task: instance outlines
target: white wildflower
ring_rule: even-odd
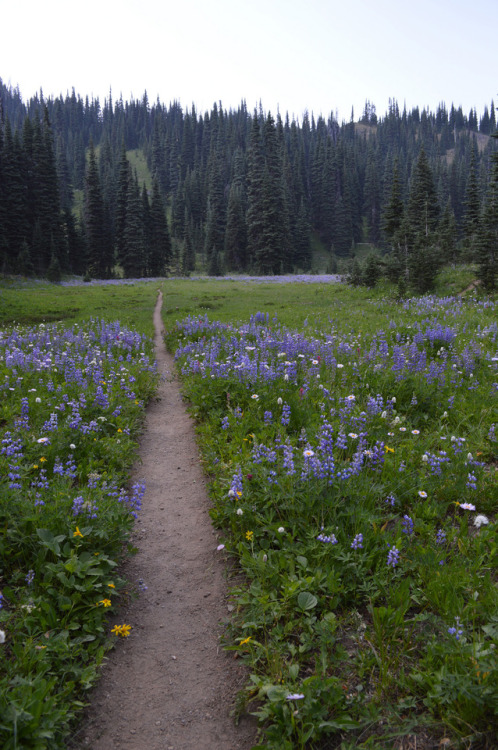
[[[489,524],[489,519],[484,515],[480,514],[475,517],[474,522],[474,526],[479,529],[482,525],[486,525]]]

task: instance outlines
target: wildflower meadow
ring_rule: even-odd
[[[496,304],[490,299],[428,296],[400,301],[380,297],[330,305],[328,314],[283,326],[275,312],[255,312],[245,321],[191,314],[169,327],[168,343],[174,354],[194,416],[213,498],[212,520],[224,536],[216,554],[228,556],[243,572],[232,592],[235,615],[225,646],[246,663],[251,674],[239,707],[255,712],[262,725],[260,749],[401,747],[395,738],[417,736],[420,747],[494,747],[498,701],[496,653],[498,630],[496,567],[498,332]]]
[[[212,554],[225,558],[230,577],[232,618],[223,645],[247,666],[248,678],[237,707],[259,717],[261,750],[380,748],[424,747],[494,748],[498,704],[496,650],[498,631],[496,568],[498,333],[496,301],[483,296],[430,296],[398,301],[387,286],[373,292],[317,281],[304,284],[168,279],[149,286],[118,287],[10,289],[0,300],[0,588],[0,740],[3,748],[63,748],[85,705],[107,649],[134,630],[119,609],[142,585],[122,578],[119,563],[131,550],[130,534],[146,491],[146,480],[129,482],[146,404],[154,394],[158,376],[149,332],[157,284],[163,289],[166,341],[174,356],[195,426],[212,499],[211,518],[221,537]],[[89,306],[103,317],[85,316]],[[126,322],[118,310],[126,302]]]
[[[130,635],[130,623],[110,624],[109,617],[117,617],[117,604],[132,594],[132,582],[124,582],[117,571],[145,491],[145,480],[129,486],[129,470],[136,453],[136,441],[145,405],[155,389],[157,375],[152,342],[146,336],[116,323],[96,319],[69,326],[58,323],[7,326],[0,330],[0,736],[2,749],[64,747],[68,729],[83,707],[105,653],[116,638]]]

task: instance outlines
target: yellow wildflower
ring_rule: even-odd
[[[241,646],[248,644],[251,641],[252,637],[250,636],[242,640],[239,644]]]
[[[106,598],[102,600],[101,599],[98,603],[97,601],[97,606],[100,604],[104,604],[102,605],[106,608],[111,606],[111,600]]]
[[[73,537],[82,537],[84,536],[79,529],[77,525],[75,532],[74,530],[73,535]]]
[[[252,541],[254,531],[247,531],[246,534],[246,538],[248,541]]]

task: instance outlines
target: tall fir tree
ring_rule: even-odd
[[[424,294],[432,289],[442,260],[436,242],[436,228],[439,216],[439,205],[432,171],[423,145],[422,144],[413,172],[407,208],[407,216],[410,234],[408,258],[409,282],[416,292]]]
[[[261,252],[263,237],[263,183],[265,166],[260,119],[255,110],[253,115],[249,139],[247,159],[247,213],[246,217],[248,242],[248,263],[249,267],[255,267]]]
[[[150,216],[151,216],[151,242],[149,256],[149,272],[150,276],[164,276],[171,260],[171,251],[172,253],[171,241],[163,199],[161,194],[158,179],[153,180]]]
[[[86,269],[89,275],[98,278],[107,278],[111,276],[112,260],[112,249],[110,237],[106,231],[107,224],[105,218],[105,212],[98,167],[93,141],[90,144],[87,170],[85,178],[85,195],[84,218],[86,245]]]
[[[463,226],[465,235],[465,243],[471,258],[475,256],[481,213],[481,199],[478,180],[478,151],[475,139],[472,144],[470,163],[466,188],[465,201],[465,210]]]
[[[243,198],[241,183],[233,182],[230,190],[227,213],[227,220],[225,234],[225,262],[227,270],[240,272],[246,269],[247,263],[246,255],[247,251],[247,229]]]
[[[497,285],[498,269],[498,152],[493,152],[491,163],[491,174],[481,219],[479,235],[477,246],[478,277],[486,291],[494,291]]]
[[[135,173],[129,183],[126,210],[126,218],[123,235],[123,253],[121,259],[121,263],[125,278],[139,278],[145,274],[146,266],[146,259],[143,214],[143,209],[137,177]]]
[[[273,117],[269,113],[265,121],[264,130],[265,167],[262,188],[262,221],[260,245],[255,259],[257,268],[263,274],[279,274],[284,266],[286,254],[289,250],[289,233],[284,199],[282,165]]]
[[[118,263],[121,263],[124,255],[124,232],[126,221],[126,215],[129,185],[132,179],[131,167],[127,157],[126,147],[123,140],[121,148],[118,172],[118,179],[115,194],[114,226],[115,230],[115,252]]]

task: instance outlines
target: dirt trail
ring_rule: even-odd
[[[218,542],[208,514],[209,503],[192,424],[183,405],[178,384],[173,375],[173,359],[165,350],[160,312],[163,298],[160,293],[154,314],[156,354],[161,378],[157,399],[147,408],[146,425],[140,448],[141,463],[135,470],[136,479],[146,477],[147,490],[132,541],[139,551],[126,565],[124,576],[135,583],[141,578],[148,588],[120,616],[120,621],[132,624],[131,636],[110,653],[92,697],[91,706],[72,743],[71,748],[146,750],[249,750],[255,742],[255,723],[247,717],[236,727],[231,716],[235,695],[244,683],[243,669],[219,646],[224,622],[229,616],[223,561],[216,549]]]

